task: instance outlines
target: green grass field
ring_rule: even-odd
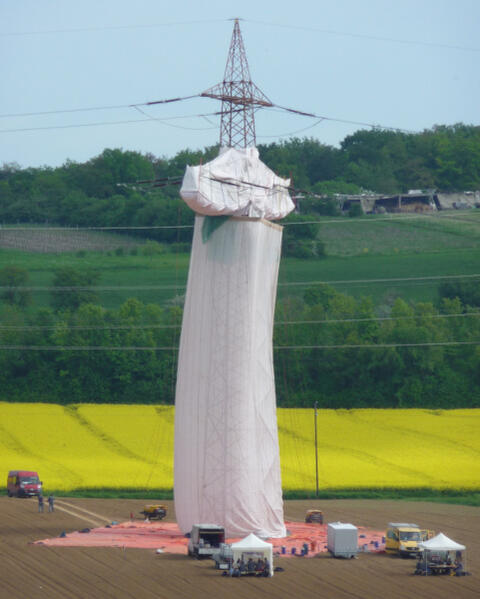
[[[388,255],[407,252],[411,253],[460,250],[480,247],[480,210],[464,212],[452,211],[432,213],[428,215],[372,215],[354,219],[322,218],[319,237],[326,243],[328,255],[351,256],[365,254],[375,254]]]
[[[302,295],[307,287],[313,284],[329,283],[342,292],[356,296],[371,296],[376,304],[391,303],[392,298],[401,297],[406,300],[436,301],[438,284],[444,279],[429,280],[424,277],[442,277],[477,274],[480,270],[480,211],[440,213],[436,216],[366,217],[355,219],[322,217],[319,236],[326,244],[327,258],[306,260],[287,258],[282,259],[279,277],[278,297]],[[125,236],[109,234],[105,239],[105,251],[82,251],[82,243],[76,236],[72,241],[72,251],[44,252],[2,248],[0,235],[0,268],[11,263],[29,271],[29,284],[34,287],[50,287],[52,283],[55,269],[63,266],[96,268],[102,274],[98,286],[111,288],[99,291],[102,305],[110,308],[118,306],[131,296],[145,303],[167,304],[184,295],[190,255],[169,253],[150,256],[126,254],[119,256],[110,248],[122,246],[125,242]],[[49,289],[33,292],[33,306],[49,306]],[[102,239],[97,232],[84,232],[86,248],[90,246],[89,236],[94,236],[95,245]],[[63,232],[60,247],[64,248],[65,236]],[[410,281],[380,281],[399,278]],[[24,246],[28,248],[28,242],[23,240]]]

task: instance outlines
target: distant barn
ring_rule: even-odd
[[[377,213],[387,212],[390,213],[409,213],[414,212],[416,213],[434,211],[440,209],[437,196],[433,191],[410,190],[407,194],[399,194],[391,196],[384,196],[376,200],[374,206],[373,211]]]

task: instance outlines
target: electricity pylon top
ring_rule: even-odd
[[[251,80],[248,63],[240,30],[238,19],[235,19],[234,28],[228,55],[223,82],[216,85],[202,93],[201,96],[222,100],[221,114],[220,141],[220,147],[237,147],[244,148],[256,145],[255,126],[255,110],[261,107],[269,107],[274,105]]]

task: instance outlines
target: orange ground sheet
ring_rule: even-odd
[[[87,532],[76,531],[63,536],[38,541],[34,544],[53,546],[93,546],[108,547],[160,549],[166,553],[187,554],[188,539],[181,532],[176,523],[148,522],[128,521],[104,527],[91,529]],[[281,539],[268,539],[273,545],[275,554],[290,557],[300,555],[303,547],[306,542],[309,551],[305,557],[311,557],[319,553],[327,552],[327,524],[310,524],[299,522],[285,522],[289,536]],[[377,531],[358,526],[359,551],[378,552],[384,551],[384,531]],[[229,543],[240,539],[228,539]]]

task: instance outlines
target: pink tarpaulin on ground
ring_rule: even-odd
[[[130,522],[124,522],[106,527],[90,529],[88,533],[78,531],[69,533],[64,536],[38,541],[34,544],[53,546],[115,547],[130,548],[161,549],[166,553],[187,554],[188,539],[181,532],[176,523]],[[300,554],[304,545],[308,545],[308,553],[305,557],[311,557],[319,553],[327,552],[327,524],[310,524],[298,522],[284,522],[290,535],[280,539],[268,539],[273,544],[275,554],[287,557],[295,556]],[[379,552],[384,550],[384,531],[377,531],[357,526],[359,537],[359,551]],[[229,543],[240,539],[228,539]]]

